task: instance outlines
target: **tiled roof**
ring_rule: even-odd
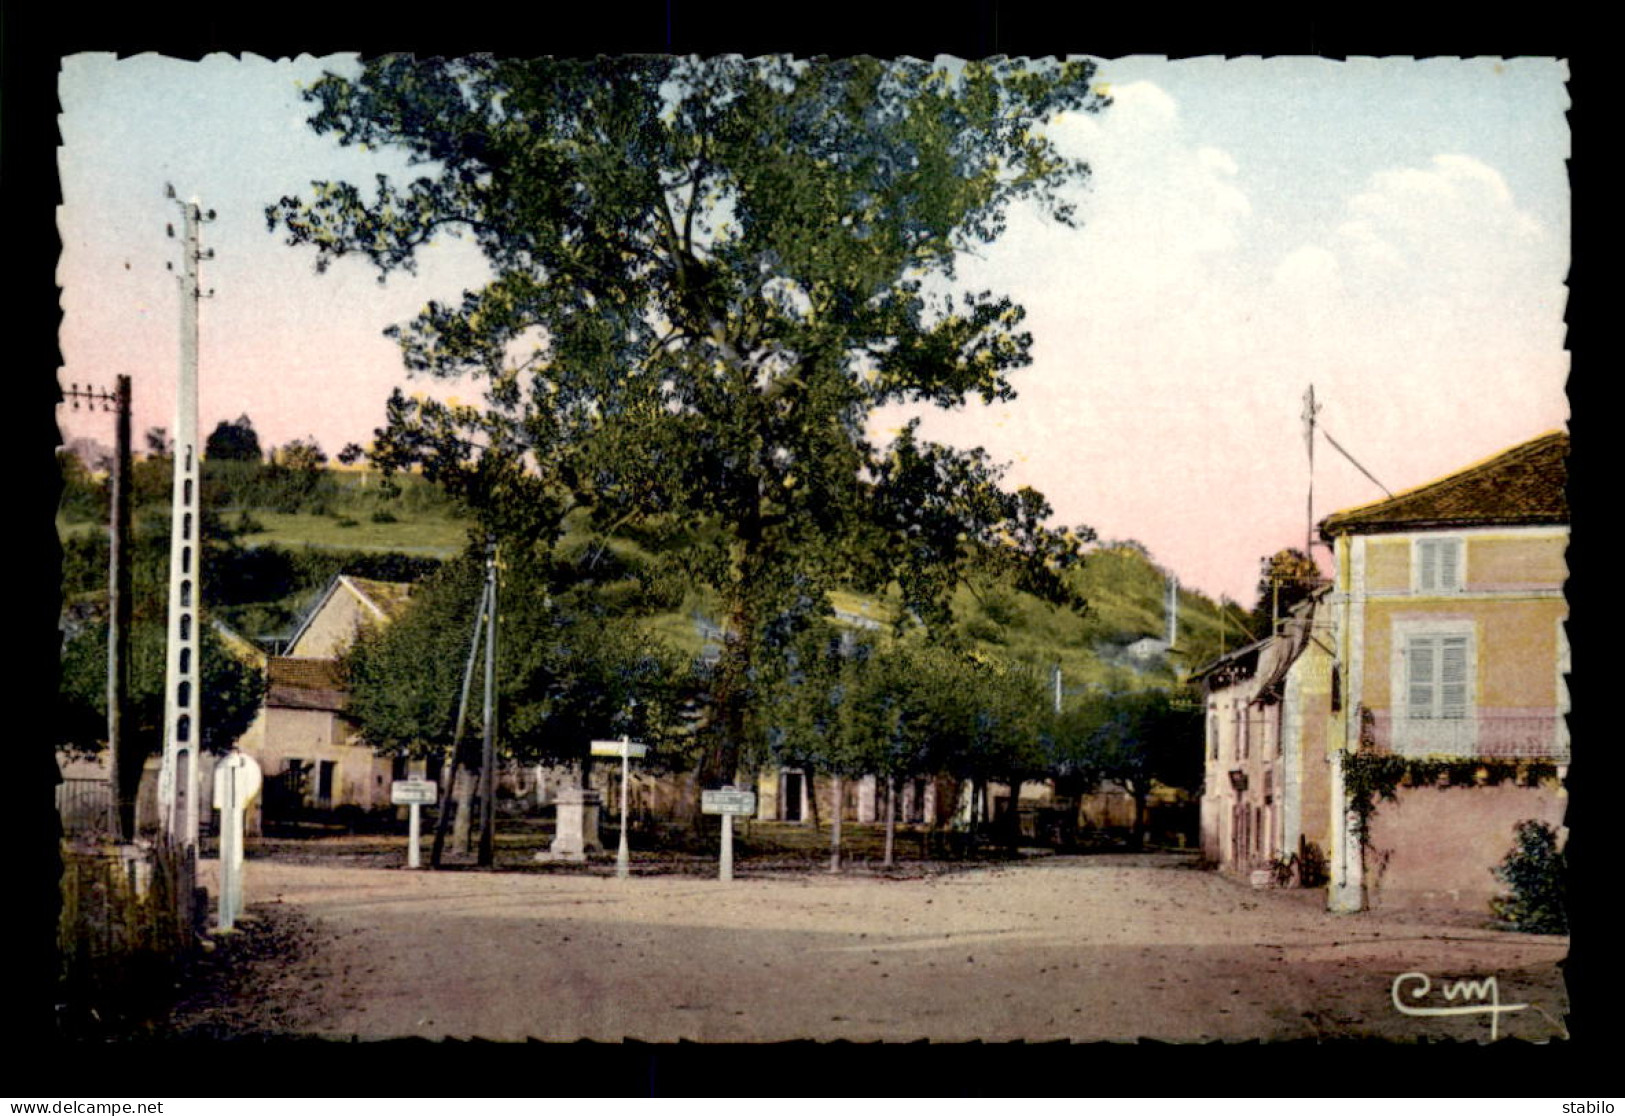
[[[271,657],[267,665],[269,684],[267,703],[270,707],[340,711],[345,707],[346,690],[338,662],[332,659],[284,657]]]
[[[345,588],[364,604],[373,619],[389,622],[397,619],[407,608],[412,588],[410,584],[379,581],[342,574],[334,577],[288,638],[285,646],[295,647],[339,590]]]
[[[1259,655],[1272,641],[1267,637],[1238,648],[1220,656],[1195,670],[1189,675],[1187,681],[1196,681],[1212,677],[1216,679],[1220,677],[1228,678],[1232,676],[1251,677],[1256,669]],[[1219,685],[1229,685],[1229,681],[1222,681]]]
[[[410,584],[374,580],[345,575],[344,579],[364,598],[379,609],[390,620],[398,619],[407,608],[412,588]]]
[[[1338,535],[1480,525],[1568,524],[1569,511],[1565,490],[1569,437],[1565,432],[1551,432],[1462,470],[1383,501],[1332,514],[1320,523],[1321,535],[1328,540]]]

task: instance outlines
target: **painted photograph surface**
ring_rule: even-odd
[[[1564,865],[1568,760],[1566,283],[1571,255],[1567,67],[1561,59],[957,59],[164,57],[79,53],[60,67],[63,677],[58,724],[69,1028],[164,1037],[661,1041],[1550,1040],[1566,1036]],[[132,952],[193,974],[167,999],[133,978]]]

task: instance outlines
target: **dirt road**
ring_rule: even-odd
[[[1415,1009],[1482,1004],[1490,994],[1482,988],[1447,1001],[1444,981],[1495,976],[1499,1003],[1529,1005],[1493,1016],[1499,1034],[1539,1041],[1561,1036],[1566,1001],[1559,969],[1568,940],[1479,929],[1465,921],[1374,913],[1333,917],[1310,892],[1253,891],[1167,856],[1063,858],[914,879],[816,874],[719,881],[691,876],[612,877],[553,873],[430,872],[250,861],[249,906],[264,928],[281,928],[289,956],[256,960],[225,1026],[236,1033],[429,1038],[776,1041],[801,1038],[867,1040],[1235,1040],[1359,1036],[1489,1039],[1492,1014],[1403,1015],[1390,997],[1396,976],[1415,971],[1431,978],[1427,991],[1412,977],[1400,999]],[[192,1026],[210,1013],[220,1029],[218,1006],[193,1010]]]

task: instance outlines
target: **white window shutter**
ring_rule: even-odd
[[[1461,543],[1456,539],[1438,543],[1439,558],[1438,589],[1459,589],[1461,584],[1460,571]]]
[[[1430,637],[1419,637],[1411,639],[1407,648],[1408,712],[1410,719],[1430,719],[1434,716],[1435,682],[1434,656],[1436,640]]]
[[[1429,590],[1437,588],[1438,568],[1438,551],[1437,542],[1433,540],[1424,540],[1418,544],[1417,554],[1420,565],[1418,584],[1419,590]]]
[[[1441,639],[1439,705],[1439,713],[1442,718],[1459,720],[1466,716],[1468,695],[1467,658],[1467,639],[1461,635]]]

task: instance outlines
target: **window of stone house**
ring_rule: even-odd
[[[1395,705],[1392,725],[1394,749],[1401,754],[1475,755],[1478,730],[1475,706],[1475,625],[1469,621],[1438,620],[1398,623],[1395,627],[1395,655],[1391,679]]]
[[[1408,638],[1406,645],[1406,711],[1408,720],[1461,720],[1466,717],[1469,703],[1468,676],[1469,638],[1465,635],[1415,635]]]
[[[1413,588],[1418,592],[1441,592],[1461,589],[1463,580],[1462,540],[1458,538],[1428,538],[1415,541],[1413,553]]]

